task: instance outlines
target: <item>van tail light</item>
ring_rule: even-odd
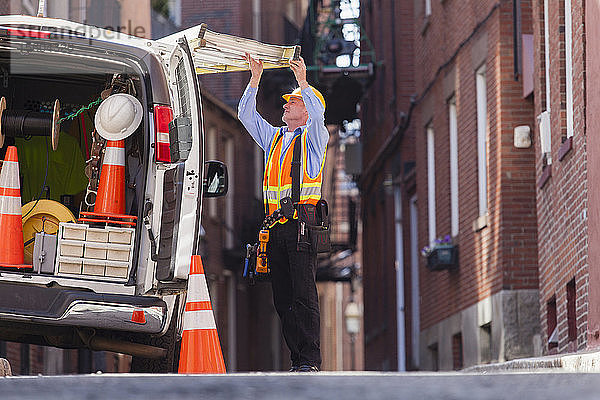
[[[169,163],[171,162],[170,149],[169,128],[169,124],[173,119],[173,112],[170,107],[161,105],[155,105],[154,108],[155,136],[155,146],[156,144],[155,152],[156,162],[162,162]]]

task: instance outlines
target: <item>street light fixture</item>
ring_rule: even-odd
[[[347,332],[351,334],[355,334],[359,333],[360,329],[360,323],[361,313],[358,304],[353,301],[347,304],[344,313],[346,325]]]
[[[358,304],[352,299],[347,305],[345,309],[344,314],[346,325],[346,331],[350,334],[351,340],[351,370],[355,370],[355,348],[356,336],[360,330],[360,325],[362,313]]]

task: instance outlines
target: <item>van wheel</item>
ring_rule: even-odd
[[[158,337],[150,337],[144,340],[142,343],[163,348],[167,350],[167,356],[162,359],[150,359],[134,356],[132,358],[130,370],[131,373],[176,373],[178,369],[181,341],[177,336],[177,321],[178,299],[175,304],[174,311],[169,327],[165,335]]]

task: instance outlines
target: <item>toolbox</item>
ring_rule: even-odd
[[[134,228],[105,226],[101,227],[91,227],[87,224],[75,223],[60,223],[57,235],[57,254],[55,264],[55,270],[58,275],[84,275],[88,277],[100,277],[111,280],[126,280],[132,264],[134,243]]]

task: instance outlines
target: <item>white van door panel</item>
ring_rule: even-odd
[[[174,118],[188,118],[191,123],[191,147],[183,160],[173,164],[163,175],[163,196],[158,258],[156,276],[161,281],[187,280],[191,258],[196,251],[197,236],[199,232],[202,190],[200,177],[203,176],[203,134],[201,101],[197,77],[194,71],[193,62],[186,40],[182,37],[171,55],[169,63],[169,81],[172,94],[172,102]]]

